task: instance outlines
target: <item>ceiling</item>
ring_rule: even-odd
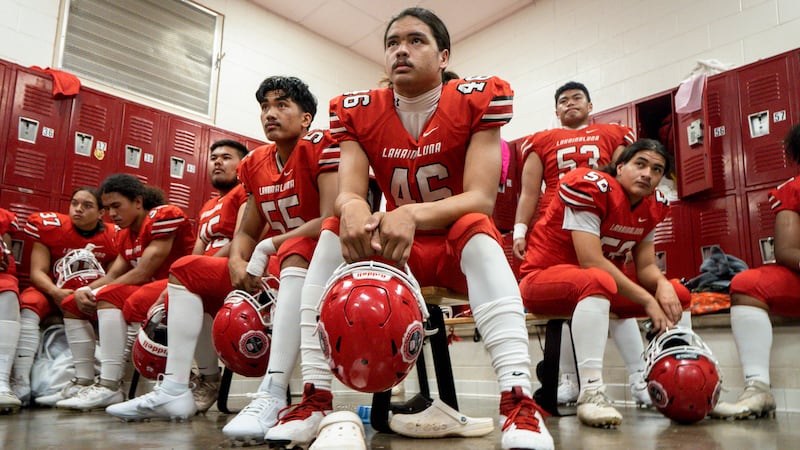
[[[381,65],[383,64],[382,40],[386,25],[391,17],[407,7],[416,5],[430,9],[440,17],[448,27],[453,45],[521,9],[534,3],[534,0],[423,0],[416,2],[405,0],[249,0],[254,3],[329,40],[349,49]]]

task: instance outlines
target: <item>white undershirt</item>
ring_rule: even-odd
[[[586,211],[576,211],[566,206],[565,210],[562,228],[565,230],[574,231],[583,231],[600,237],[600,231],[601,221],[599,216],[594,213]],[[643,238],[641,242],[654,242],[654,229],[649,234]]]
[[[442,86],[440,85],[433,89],[416,97],[410,98],[399,95],[396,91],[394,94],[396,111],[402,123],[407,131],[414,139],[418,138],[423,128],[436,109],[441,96]]]

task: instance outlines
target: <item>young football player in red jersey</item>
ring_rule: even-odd
[[[621,423],[622,415],[608,403],[602,378],[602,367],[610,311],[623,318],[647,315],[652,319],[654,330],[661,331],[678,323],[690,327],[688,310],[691,294],[676,280],[667,280],[656,266],[652,231],[668,212],[666,199],[655,189],[661,179],[670,170],[669,155],[659,142],[642,138],[626,148],[615,162],[602,169],[577,168],[562,178],[558,192],[559,198],[552,201],[530,234],[526,257],[521,269],[523,276],[520,287],[527,310],[537,314],[572,315],[573,338],[580,382],[580,393],[578,399],[578,418],[585,424],[598,427],[615,426]],[[637,280],[632,280],[622,272],[622,266],[628,253],[632,254]]]
[[[197,236],[191,256],[182,256],[172,265],[180,265],[182,261],[191,260],[193,255],[227,258],[230,252],[231,241],[242,212],[247,196],[238,180],[237,173],[238,164],[249,154],[247,148],[239,142],[231,140],[219,140],[211,145],[207,169],[211,185],[216,189],[218,195],[205,202],[198,215]],[[220,382],[218,358],[211,341],[211,325],[214,317],[206,313],[202,318],[202,329],[199,335],[194,357],[199,373],[189,372],[193,386],[192,392],[197,410],[204,412],[210,408],[216,400]],[[133,323],[144,322],[149,315],[149,311],[157,305],[165,303],[168,283],[168,278],[163,278],[154,283],[153,289],[147,288],[145,292],[154,293],[158,290],[162,293],[157,299],[152,296],[134,296],[135,302],[126,305],[126,320]]]
[[[772,343],[772,329],[769,313],[795,317],[800,316],[798,301],[800,289],[800,178],[793,177],[768,193],[772,210],[776,213],[774,232],[774,251],[775,263],[744,271],[734,276],[730,284],[731,300],[730,318],[732,330],[742,367],[745,383],[744,390],[736,402],[720,402],[710,414],[712,417],[740,419],[754,417],[774,416],[776,408],[775,398],[770,390],[770,354]],[[791,160],[800,163],[800,124],[796,124],[784,139],[786,154]]]
[[[378,257],[401,266],[407,263],[422,285],[434,284],[469,293],[472,310],[501,385],[502,448],[553,448],[553,443],[539,409],[531,397],[530,360],[524,314],[517,284],[499,243],[500,235],[489,217],[493,210],[501,169],[500,127],[511,120],[513,93],[507,82],[493,76],[443,82],[451,51],[448,31],[436,14],[421,8],[410,8],[391,19],[384,36],[385,68],[391,88],[351,93],[331,100],[331,132],[341,145],[340,192],[336,202],[337,217],[326,219],[303,291],[302,336],[303,399],[267,432],[267,441],[290,445],[305,445],[316,438],[311,448],[366,448],[358,417],[345,411],[327,414],[332,409],[331,372],[314,333],[318,303],[327,280],[340,263]],[[366,199],[370,165],[387,201],[387,212],[372,213]],[[411,421],[424,417],[433,420],[446,420],[443,413],[423,414],[405,419]],[[447,425],[456,434],[462,431],[451,417]],[[326,427],[350,429],[343,433],[327,433]]]
[[[20,332],[19,315],[19,289],[15,261],[10,251],[11,245],[10,233],[19,229],[15,215],[10,211],[0,208],[0,262],[0,413],[8,411],[14,412],[19,410],[22,404],[11,389],[10,382],[10,376],[15,353]]]
[[[155,301],[163,287],[157,281],[167,277],[169,266],[180,257],[191,252],[195,238],[190,222],[180,208],[164,204],[163,192],[144,185],[132,174],[114,174],[105,179],[99,189],[103,206],[108,208],[110,217],[121,229],[117,236],[118,256],[112,263],[105,276],[77,290],[61,303],[67,325],[77,331],[67,335],[75,364],[94,362],[94,334],[90,320],[97,316],[101,358],[101,372],[98,382],[81,387],[80,379],[66,387],[74,390],[73,396],[55,402],[58,408],[90,410],[121,402],[124,398],[120,385],[124,367],[126,349],[140,326],[125,319],[132,305],[138,304],[141,298]]]
[[[294,77],[275,76],[265,79],[255,93],[261,108],[261,120],[267,139],[274,142],[254,150],[239,166],[238,175],[248,196],[241,221],[234,234],[229,258],[186,257],[173,266],[168,287],[170,324],[168,328],[169,348],[180,348],[181,352],[168,352],[166,371],[163,381],[152,393],[107,409],[108,413],[129,420],[156,418],[187,417],[195,413],[188,387],[191,358],[185,351],[196,346],[203,312],[215,314],[232,288],[255,292],[261,289],[260,280],[270,255],[270,273],[280,277],[280,287],[272,321],[274,325],[269,362],[269,369],[251,403],[222,429],[228,438],[240,440],[263,440],[266,430],[275,422],[279,410],[284,407],[289,381],[299,350],[299,298],[309,260],[314,250],[321,223],[320,215],[332,215],[339,155],[338,148],[326,131],[308,131],[316,111],[316,100],[304,82]],[[255,248],[266,227],[266,238]]]
[[[593,107],[588,89],[581,83],[571,81],[557,88],[555,95],[555,113],[563,127],[541,131],[527,137],[522,145],[524,163],[521,181],[521,192],[516,211],[513,250],[516,257],[524,260],[527,230],[537,219],[556,195],[559,180],[571,170],[580,167],[598,168],[610,163],[628,145],[634,143],[635,135],[630,127],[614,124],[591,124],[590,115]],[[636,319],[611,320],[611,334],[625,362],[629,375],[629,382],[632,396],[638,405],[651,405],[643,378],[644,364],[642,357],[644,347]],[[560,366],[562,373],[558,391],[558,403],[570,403],[577,400],[578,386],[572,343],[569,327],[565,324],[563,329]],[[543,193],[541,188],[543,180],[545,188]]]
[[[20,294],[20,321],[21,327],[17,353],[14,363],[14,390],[24,405],[30,401],[30,373],[40,339],[39,323],[47,315],[60,311],[61,303],[77,286],[56,284],[64,282],[67,275],[57,273],[56,263],[73,250],[82,249],[91,243],[93,256],[101,265],[92,275],[98,278],[102,275],[102,271],[117,255],[115,243],[116,227],[102,222],[99,195],[94,187],[80,187],[72,193],[68,214],[45,212],[33,213],[28,218],[24,231],[32,242],[30,269],[31,285]],[[95,261],[80,261],[81,269],[90,270]],[[91,380],[94,376],[93,365],[90,373],[77,375]],[[44,405],[51,406],[56,402],[48,403],[46,397]]]

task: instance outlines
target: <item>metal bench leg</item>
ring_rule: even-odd
[[[436,333],[430,337],[431,348],[439,394],[441,400],[456,410],[458,410],[458,405],[448,345],[447,334],[444,322],[444,317],[439,307],[435,305],[428,305],[430,315],[429,319],[431,326],[437,329]]]
[[[238,412],[229,410],[227,403],[228,398],[233,375],[233,372],[229,368],[225,367],[221,378],[217,401],[217,407],[219,411],[228,414]]]
[[[134,369],[133,374],[130,383],[130,385],[128,393],[128,399],[132,399],[136,397],[136,392],[138,383],[140,376],[139,372],[135,370]]]
[[[560,411],[557,399],[557,395],[559,376],[560,356],[562,329],[564,323],[567,319],[552,319],[547,322],[546,329],[545,344],[543,360],[538,363],[536,369],[537,376],[542,386],[534,394],[534,398],[539,405],[546,411],[554,416],[563,416],[575,414],[574,408],[567,408]]]

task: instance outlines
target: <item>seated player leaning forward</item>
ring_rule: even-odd
[[[691,297],[689,291],[676,280],[667,280],[657,267],[653,242],[654,228],[668,213],[667,201],[655,188],[665,173],[670,172],[669,155],[658,141],[641,139],[626,148],[615,163],[601,170],[583,168],[574,170],[563,178],[559,190],[559,199],[553,200],[532,231],[522,271],[521,292],[526,308],[533,313],[572,316],[573,337],[581,389],[578,401],[578,417],[584,424],[601,427],[614,426],[621,423],[623,417],[608,403],[602,379],[602,364],[611,311],[621,318],[650,316],[654,330],[660,332],[678,323],[690,329],[691,324],[688,309]],[[622,270],[627,253],[632,255],[635,272],[630,278]]]

